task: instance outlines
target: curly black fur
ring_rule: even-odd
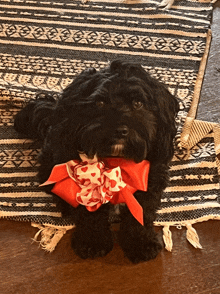
[[[15,129],[29,137],[43,140],[42,150],[39,159],[40,164],[39,177],[41,183],[47,180],[54,165],[66,162],[70,160],[79,159],[79,152],[86,153],[91,159],[96,153],[98,157],[121,156],[139,162],[145,159],[149,160],[151,164],[148,188],[148,192],[138,191],[133,194],[144,209],[144,226],[140,225],[125,206],[122,215],[122,221],[120,226],[119,239],[120,244],[126,256],[134,263],[155,258],[162,247],[158,241],[153,225],[160,202],[161,196],[168,183],[168,166],[174,152],[173,141],[176,133],[175,118],[178,111],[178,103],[175,97],[161,83],[154,79],[138,64],[117,60],[112,62],[110,66],[100,71],[90,69],[83,72],[66,88],[59,99],[55,99],[51,96],[39,97],[35,100],[30,102],[15,118]],[[64,213],[73,215],[76,225],[72,240],[72,247],[80,257],[85,258],[103,256],[113,249],[113,240],[108,219],[110,204],[104,204],[96,212],[88,212],[84,206],[72,207],[60,199]]]

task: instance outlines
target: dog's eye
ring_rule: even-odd
[[[132,103],[133,107],[136,109],[141,109],[143,107],[143,103],[142,102],[137,100],[133,100]]]
[[[96,105],[100,108],[102,108],[105,104],[105,102],[100,100],[101,101],[96,101]]]

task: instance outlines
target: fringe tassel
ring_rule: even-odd
[[[196,231],[192,226],[191,224],[183,224],[183,226],[185,226],[187,230],[186,233],[186,237],[187,239],[195,248],[202,249],[202,247],[199,241],[199,239],[198,235]],[[165,245],[165,249],[171,252],[173,247],[172,236],[172,234],[170,230],[170,226],[169,225],[165,225],[163,228],[163,238]],[[179,225],[175,227],[179,228],[177,229],[182,229],[182,225]]]
[[[163,227],[163,238],[165,245],[166,250],[170,251],[171,253],[173,245],[172,238],[172,234],[170,230],[170,226],[168,225],[167,225]]]
[[[172,6],[174,2],[174,0],[164,0],[159,4],[158,5],[159,7],[163,7],[165,9],[170,9]]]
[[[202,247],[199,241],[199,238],[197,233],[195,229],[193,228],[191,224],[186,224],[187,231],[186,233],[186,237],[187,239],[195,248],[202,249]]]
[[[39,230],[35,235],[33,239],[33,241],[38,242],[39,242],[40,246],[46,251],[50,252],[54,251],[55,248],[61,239],[67,231],[73,228],[74,228],[74,226],[62,227],[47,225],[42,225],[34,223],[30,224],[34,227],[37,227]],[[41,233],[41,239],[42,240],[38,241],[38,237],[40,236]]]
[[[40,245],[44,250],[49,252],[53,252],[55,248],[61,239],[65,234],[67,231],[74,228],[74,226],[61,227],[57,226],[47,225],[42,225],[34,223],[30,224],[40,230],[34,235],[33,241],[38,242]],[[197,232],[196,231],[192,226],[191,224],[183,224],[185,225],[187,229],[186,236],[187,239],[195,248],[202,249]],[[165,245],[166,250],[170,251],[171,252],[173,247],[172,234],[170,230],[170,226],[166,224],[163,228],[163,238]],[[41,238],[39,242],[38,238],[41,234]]]

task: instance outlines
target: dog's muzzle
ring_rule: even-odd
[[[119,140],[119,142],[111,147],[111,154],[112,156],[123,157],[124,155],[124,140]]]
[[[129,129],[126,125],[122,125],[116,129],[116,137],[119,138],[115,144],[113,145],[112,146],[111,151],[111,155],[114,156],[123,157],[124,155],[125,138],[127,137],[129,133]]]

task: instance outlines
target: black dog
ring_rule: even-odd
[[[39,160],[40,164],[39,177],[41,184],[47,180],[54,166],[74,159],[80,160],[79,153],[83,152],[90,158],[96,157],[101,158],[113,156],[131,159],[136,162],[140,162],[146,159],[150,162],[150,171],[147,192],[135,191],[134,196],[142,207],[144,212],[144,227],[135,219],[126,206],[123,208],[119,234],[119,242],[126,256],[134,263],[145,261],[155,258],[162,247],[157,238],[153,226],[156,216],[156,212],[159,207],[162,193],[167,186],[169,178],[168,174],[169,164],[174,152],[173,141],[176,133],[175,118],[179,108],[177,100],[161,83],[154,79],[138,64],[117,60],[112,62],[110,66],[98,72],[93,68],[83,72],[65,89],[60,98],[56,99],[48,95],[44,97],[39,96],[36,100],[31,101],[15,118],[15,129],[29,137],[43,140],[43,145]],[[94,212],[90,212],[81,204],[75,209],[61,199],[63,213],[70,214],[74,217],[76,228],[73,234],[72,245],[75,252],[82,258],[104,256],[113,249],[113,240],[109,222],[109,215],[110,203],[104,204]]]

